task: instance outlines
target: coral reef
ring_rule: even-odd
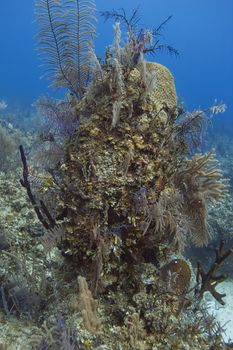
[[[1,123],[0,126],[0,142],[1,146],[0,155],[0,171],[5,171],[12,169],[13,166],[14,168],[14,162],[17,162],[18,160],[16,156],[17,148],[14,138],[8,133],[7,129],[1,126]],[[19,161],[18,164],[19,166]]]
[[[20,149],[22,164],[21,188],[15,185],[18,172],[5,182],[0,179],[1,191],[10,211],[1,219],[0,253],[5,259],[0,278],[0,306],[6,320],[2,340],[12,349],[13,342],[11,316],[23,328],[23,321],[28,322],[27,341],[22,333],[20,341],[13,347],[21,349],[138,350],[175,349],[222,349],[225,345],[214,319],[205,313],[200,300],[206,290],[216,291],[211,286],[212,270],[205,274],[199,265],[200,289],[198,294],[193,268],[183,254],[186,243],[191,241],[198,246],[206,245],[209,238],[207,221],[208,205],[223,199],[227,190],[217,163],[211,153],[191,155],[190,149],[197,143],[205,117],[204,111],[185,112],[178,106],[173,76],[163,65],[145,60],[144,54],[153,50],[153,32],[142,30],[139,35],[131,28],[126,44],[121,46],[120,23],[114,23],[115,37],[112,47],[106,50],[105,62],[98,61],[91,48],[94,33],[92,12],[94,7],[92,1],[77,1],[60,2],[37,0],[37,18],[40,25],[39,39],[46,56],[55,86],[65,86],[71,91],[64,100],[55,101],[42,97],[37,104],[44,115],[48,114],[50,125],[49,132],[39,136],[45,151],[31,157],[21,144]],[[216,258],[218,263],[229,255],[220,248]],[[59,150],[51,161],[52,150]],[[43,157],[46,161],[36,164]]]
[[[226,185],[220,181],[221,177],[217,162],[210,153],[200,156],[198,155],[194,156],[190,161],[189,159],[185,165],[186,169],[180,171],[176,180],[177,186],[183,191],[186,213],[190,220],[194,233],[192,238],[195,244],[198,246],[206,245],[208,241],[209,235],[206,220],[206,202],[224,198],[226,194]]]
[[[233,235],[232,222],[233,218],[232,214],[233,210],[232,185],[233,181],[232,174],[232,166],[233,152],[231,138],[232,140],[232,131],[229,125],[224,125],[224,119],[218,124],[214,124],[206,131],[203,145],[202,146],[204,152],[209,149],[213,149],[216,156],[221,165],[221,171],[223,175],[227,180],[227,184],[229,191],[228,195],[223,198],[220,203],[209,203],[208,206],[208,218],[207,216],[208,229],[211,239],[207,248],[203,249],[198,249],[197,247],[193,247],[187,250],[187,254],[188,255],[195,267],[198,259],[204,267],[210,269],[215,254],[215,250],[221,240],[225,241],[225,247],[229,249],[233,246]],[[222,265],[219,269],[222,272],[228,271],[230,276],[232,277],[232,270],[231,268],[233,260],[232,254]]]
[[[204,272],[203,268],[200,263],[201,262],[198,263],[197,272],[197,281],[199,285],[201,279],[201,286],[199,291],[198,291],[200,296],[201,296],[206,292],[204,291],[209,291],[212,295],[220,304],[224,305],[223,297],[227,296],[225,295],[227,294],[221,294],[215,290],[216,286],[223,281],[228,277],[228,274],[226,273],[216,276],[216,273],[219,267],[226,258],[233,252],[233,248],[229,249],[225,251],[224,248],[224,241],[222,240],[218,249],[216,249],[216,255],[215,260],[213,264],[207,273]]]
[[[217,164],[211,154],[199,155],[187,160],[187,147],[182,134],[177,133],[177,124],[179,120],[175,90],[172,76],[165,67],[152,62],[142,62],[128,72],[122,69],[119,82],[116,78],[115,66],[108,64],[101,80],[95,80],[92,86],[81,101],[77,101],[73,108],[80,118],[80,125],[63,146],[65,155],[55,169],[57,174],[51,180],[60,188],[55,197],[57,213],[66,207],[66,216],[61,220],[56,219],[53,225],[55,229],[61,224],[64,231],[61,239],[53,241],[62,252],[66,268],[62,278],[70,282],[74,292],[68,292],[69,310],[78,324],[80,334],[85,329],[91,333],[87,338],[94,349],[103,344],[111,350],[120,346],[124,349],[152,349],[154,345],[160,349],[188,344],[194,348],[200,346],[204,349],[208,341],[202,337],[199,327],[193,317],[191,323],[180,325],[181,319],[195,308],[194,296],[190,290],[191,269],[181,254],[181,241],[198,231],[192,210],[193,204],[198,202],[199,212],[204,224],[206,220],[206,201],[221,199],[225,192],[225,186],[221,179]],[[140,84],[145,71],[156,77],[153,88],[145,95],[146,83]],[[185,327],[193,327],[193,333],[178,343],[177,338],[184,334]],[[80,274],[86,277],[89,287],[80,287]],[[201,230],[199,244],[206,243],[207,238]],[[82,308],[80,301],[85,290],[87,300]],[[209,342],[218,342],[217,338],[213,337],[215,331],[211,330],[212,338]],[[98,311],[92,295],[99,300]],[[48,212],[41,207],[43,214],[49,218]],[[118,109],[115,104],[116,100],[121,102]],[[41,221],[45,229],[51,229]],[[68,313],[64,310],[64,316],[69,317]],[[208,316],[203,322],[209,323]],[[179,258],[172,261],[174,255]],[[169,334],[176,334],[175,339]],[[76,297],[80,292],[80,299]]]

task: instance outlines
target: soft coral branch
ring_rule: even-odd
[[[46,229],[49,230],[55,226],[55,221],[52,217],[43,201],[40,201],[40,205],[39,206],[34,195],[32,191],[29,179],[29,171],[25,154],[24,149],[22,145],[20,145],[19,148],[22,162],[23,166],[23,177],[20,181],[21,185],[26,189],[28,197],[33,206],[35,212],[39,220]]]

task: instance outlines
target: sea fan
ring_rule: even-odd
[[[174,128],[174,135],[177,142],[181,142],[182,140],[187,144],[189,145],[190,150],[192,150],[199,149],[201,145],[203,133],[204,133],[205,127],[210,120],[210,118],[206,115],[205,111],[200,110],[196,110],[191,113],[185,112],[180,115],[177,123]]]
[[[65,0],[61,1],[49,0],[36,0],[36,18],[40,28],[38,35],[39,48],[47,67],[44,75],[53,81],[53,86],[58,87],[67,87],[78,99],[82,97],[89,82],[91,77],[92,64],[91,53],[93,46],[93,39],[95,35],[94,15],[95,9],[95,4],[93,0]]]
[[[79,121],[69,101],[57,100],[44,96],[38,99],[34,105],[37,109],[42,117],[46,119],[46,128],[47,134],[51,134],[57,136],[63,136],[65,137],[72,136],[74,132],[78,129],[79,125]]]

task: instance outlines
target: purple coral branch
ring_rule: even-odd
[[[22,186],[26,189],[28,197],[30,201],[39,220],[47,230],[53,228],[56,224],[55,220],[52,217],[44,202],[40,200],[40,207],[37,203],[35,196],[33,195],[29,179],[29,173],[26,156],[25,155],[24,149],[22,145],[20,145],[19,148],[22,162],[23,166],[23,179],[19,179]],[[42,213],[47,217],[48,221],[45,219]]]

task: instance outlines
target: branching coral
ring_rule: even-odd
[[[201,139],[203,132],[204,126],[208,120],[206,115],[204,111],[200,110],[197,110],[191,113],[184,113],[183,119],[182,117],[178,115],[178,122],[176,126],[175,124],[174,131],[174,135],[176,139],[180,142],[183,138],[183,142],[188,143],[189,147],[195,149],[199,147],[201,143]],[[181,109],[181,115],[183,115],[183,111]]]
[[[161,32],[167,23],[172,17],[171,15],[166,19],[157,27],[150,30],[149,29],[145,29],[140,26],[140,22],[141,18],[138,12],[139,8],[135,9],[129,18],[123,8],[118,11],[115,10],[102,12],[102,16],[104,16],[106,20],[113,19],[117,22],[121,23],[126,28],[128,35],[129,40],[125,47],[122,51],[121,59],[121,63],[132,65],[137,64],[144,54],[149,53],[155,55],[159,51],[166,51],[173,54],[178,55],[178,51],[172,47],[168,45],[160,43]]]
[[[38,219],[42,224],[47,231],[41,239],[41,241],[47,251],[48,251],[58,244],[60,242],[64,232],[62,225],[58,224],[57,221],[64,219],[64,212],[59,214],[56,218],[53,217],[48,208],[42,199],[37,199],[32,190],[31,184],[29,180],[29,170],[26,157],[23,146],[21,144],[19,148],[23,167],[23,177],[20,181],[21,185],[26,189],[28,197],[33,207]]]
[[[209,291],[218,302],[223,305],[225,304],[223,298],[227,294],[222,294],[216,291],[216,286],[220,283],[224,281],[229,275],[225,273],[216,276],[216,273],[222,263],[229,255],[233,253],[233,248],[224,251],[224,242],[223,239],[220,243],[219,248],[215,250],[216,257],[214,261],[208,272],[205,272],[199,261],[197,267],[197,272],[196,279],[198,285],[196,289],[196,294],[200,299],[206,291]]]
[[[24,146],[20,145],[20,153],[23,166],[23,179],[20,180],[22,186],[26,189],[27,193],[28,196],[32,204],[36,214],[39,220],[47,230],[54,227],[56,223],[54,219],[49,212],[44,202],[40,200],[40,204],[38,204],[34,195],[32,192],[31,186],[29,180],[29,172],[26,158],[23,147]]]

